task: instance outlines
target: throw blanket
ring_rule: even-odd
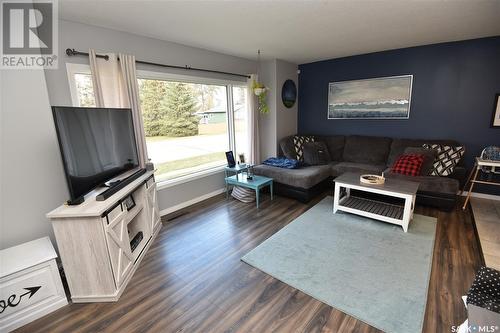
[[[263,164],[266,165],[283,168],[290,169],[295,169],[300,167],[300,163],[299,161],[294,159],[280,158],[276,158],[272,157],[274,158],[269,158],[264,161]]]

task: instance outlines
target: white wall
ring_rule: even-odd
[[[279,152],[279,140],[285,136],[292,135],[297,133],[297,101],[292,108],[286,108],[283,104],[281,98],[281,90],[284,82],[288,79],[292,79],[298,87],[297,65],[277,59],[262,62],[259,73],[260,77],[259,81],[270,89],[267,96],[267,100],[270,110],[269,114],[260,114],[259,123],[261,160],[271,157],[276,157]]]
[[[45,236],[53,236],[51,227],[44,215],[50,210],[63,203],[68,196],[56,138],[43,70],[0,70],[1,92],[1,131],[0,186],[1,190],[0,225],[0,248],[4,248]]]
[[[277,133],[276,135],[278,143],[283,138],[297,133],[298,102],[297,100],[291,108],[284,107],[281,97],[281,92],[284,82],[289,79],[293,80],[298,89],[298,76],[297,71],[299,67],[295,64],[278,59],[276,62],[276,86],[277,90],[276,99],[276,125]]]
[[[276,144],[277,140],[276,131],[276,61],[273,60],[261,62],[259,72],[259,82],[263,84],[270,89],[267,94],[266,98],[269,108],[269,113],[265,114],[259,114],[260,151],[261,161],[263,161],[268,158],[277,156],[277,148]]]

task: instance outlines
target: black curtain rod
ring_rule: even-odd
[[[228,72],[213,70],[204,69],[187,66],[179,66],[162,64],[144,61],[136,60],[136,63],[147,65],[159,66],[160,67],[180,69],[186,70],[190,70],[206,72],[220,74],[235,76],[249,78],[251,77],[248,75]],[[75,56],[80,55],[85,56],[89,56],[89,53],[77,51],[74,49],[67,48],[65,53],[69,56]],[[96,54],[96,58],[102,58],[109,61],[109,55],[104,55]]]

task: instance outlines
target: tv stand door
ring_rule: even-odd
[[[130,247],[126,218],[128,214],[127,209],[122,209],[122,205],[119,205],[108,214],[103,220],[105,228],[109,254],[114,277],[118,288],[119,288],[132,268],[134,262]]]
[[[151,231],[153,234],[161,223],[161,219],[159,211],[158,200],[155,179],[152,177],[146,182],[147,188],[146,198],[147,202],[147,206],[149,213],[149,220]]]

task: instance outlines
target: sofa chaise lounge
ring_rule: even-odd
[[[457,198],[457,193],[465,180],[466,170],[462,161],[455,167],[453,173],[447,177],[435,176],[408,176],[389,172],[391,166],[407,147],[420,147],[424,144],[437,144],[453,146],[460,146],[457,142],[450,140],[403,139],[395,138],[352,135],[350,136],[334,135],[332,136],[314,136],[315,141],[323,141],[328,149],[331,160],[330,164],[322,165],[306,166],[296,169],[285,169],[261,164],[254,168],[255,174],[266,176],[274,179],[275,193],[306,202],[329,187],[333,189],[332,179],[345,172],[356,172],[378,174],[385,172],[385,178],[397,178],[419,182],[420,186],[417,195],[417,203],[435,207],[445,210],[451,210],[455,205]],[[280,140],[280,156],[297,159],[296,153],[293,141],[293,135]]]

